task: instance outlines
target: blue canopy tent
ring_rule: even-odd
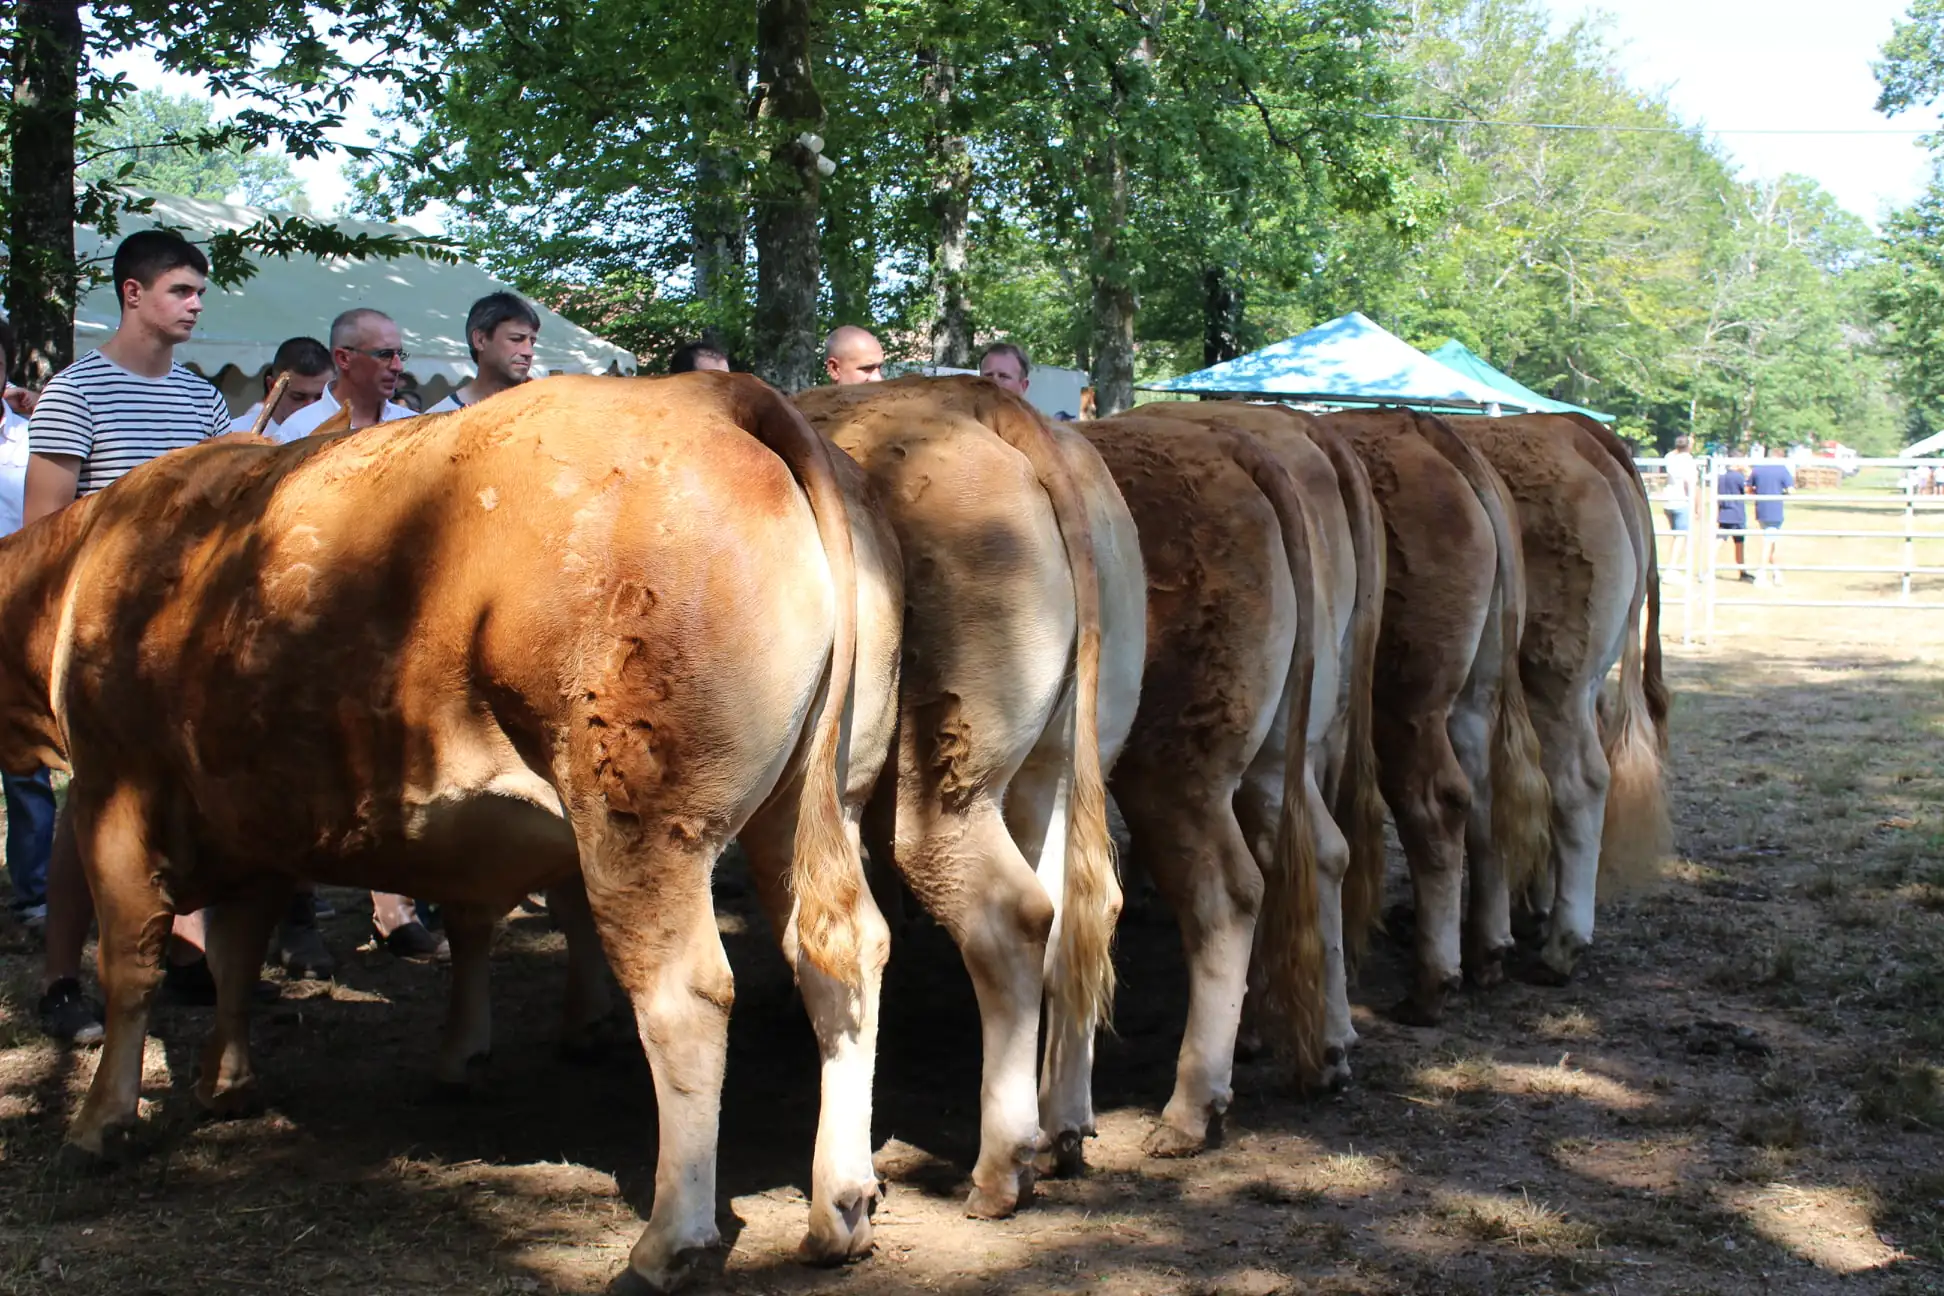
[[[1529,403],[1490,384],[1458,372],[1425,355],[1356,311],[1279,343],[1209,368],[1152,385],[1148,389],[1197,395],[1297,400],[1337,406],[1405,405],[1435,411],[1498,413],[1500,409],[1525,410]]]
[[[1561,413],[1581,413],[1603,423],[1614,423],[1615,416],[1544,396],[1526,387],[1508,375],[1498,370],[1454,338],[1428,353],[1431,358],[1455,371],[1503,391],[1509,401],[1537,411]]]

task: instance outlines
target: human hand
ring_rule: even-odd
[[[30,417],[38,401],[38,393],[22,387],[7,385],[3,397],[5,405],[24,417]]]

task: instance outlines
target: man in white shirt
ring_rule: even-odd
[[[354,308],[341,313],[330,326],[330,347],[336,375],[316,400],[285,419],[274,439],[286,443],[322,430],[328,432],[355,430],[381,423],[416,416],[416,412],[391,400],[409,353],[404,349],[398,325],[386,313],[370,308]]]
[[[321,341],[308,337],[295,337],[281,344],[264,376],[265,398],[281,376],[288,373],[290,381],[264,429],[264,434],[276,441],[283,423],[299,410],[317,401],[322,395],[333,374],[331,354]],[[232,422],[232,431],[252,432],[263,409],[263,401],[259,400]]]
[[[1674,449],[1665,457],[1664,466],[1667,482],[1663,495],[1663,507],[1672,536],[1668,561],[1662,571],[1681,579],[1685,578],[1685,562],[1694,504],[1698,491],[1698,466],[1690,451],[1691,437],[1683,435],[1676,437]]]
[[[461,409],[528,381],[541,320],[530,304],[511,292],[495,292],[475,301],[468,313],[465,330],[469,349],[476,367],[476,377],[430,408],[427,413],[451,412]]]

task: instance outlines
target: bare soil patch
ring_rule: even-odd
[[[959,1213],[977,1134],[977,1020],[964,971],[943,935],[922,924],[900,935],[889,974],[877,1106],[880,1167],[892,1183],[871,1261],[833,1272],[794,1263],[816,1108],[814,1047],[788,979],[734,870],[719,881],[719,910],[738,980],[721,1162],[724,1232],[735,1240],[722,1286],[734,1292],[1489,1293],[1916,1292],[1944,1289],[1944,702],[1938,655],[1892,636],[1831,642],[1823,625],[1814,640],[1742,638],[1671,655],[1678,702],[1673,778],[1681,857],[1661,891],[1609,905],[1581,977],[1564,990],[1520,984],[1463,996],[1440,1030],[1410,1030],[1381,1015],[1402,994],[1402,950],[1381,940],[1360,977],[1355,1087],[1326,1099],[1296,1095],[1270,1061],[1242,1064],[1224,1146],[1196,1160],[1148,1161],[1138,1148],[1168,1092],[1185,1004],[1175,928],[1138,878],[1120,938],[1118,1033],[1102,1043],[1097,1089],[1103,1124],[1087,1179],[1042,1185],[1033,1208],[995,1225]],[[359,896],[341,892],[326,931],[345,964],[336,986],[293,986],[259,1015],[256,1041],[269,1112],[227,1124],[197,1121],[186,1091],[206,1012],[158,1012],[147,1077],[153,1150],[110,1175],[73,1174],[54,1155],[95,1060],[45,1043],[31,1026],[34,947],[24,932],[0,934],[0,1292],[530,1293],[596,1291],[622,1265],[653,1191],[654,1101],[639,1053],[590,1069],[559,1061],[552,1042],[562,980],[558,937],[537,917],[506,924],[495,965],[497,1040],[489,1089],[459,1106],[432,1102],[429,1081],[445,975],[365,948]]]

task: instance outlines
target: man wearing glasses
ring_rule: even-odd
[[[415,416],[415,411],[391,400],[408,359],[397,324],[385,313],[371,308],[354,308],[339,315],[331,325],[329,339],[336,376],[317,400],[294,413],[274,432],[274,439],[285,443],[313,433],[361,429],[375,424]]]

